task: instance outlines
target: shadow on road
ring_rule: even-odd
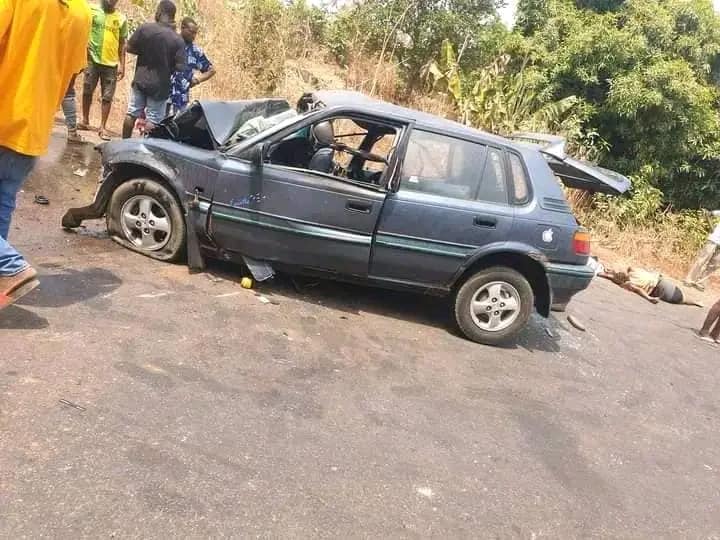
[[[60,308],[91,299],[97,296],[107,294],[117,289],[122,282],[116,275],[108,270],[99,268],[92,268],[84,270],[63,269],[59,272],[48,274],[41,271],[47,268],[54,269],[58,267],[54,265],[41,267],[40,278],[40,286],[30,294],[18,301],[19,305],[30,307],[53,308]]]
[[[273,280],[256,286],[258,291],[267,296],[285,297],[309,303],[323,305],[337,311],[351,315],[358,315],[365,312],[441,329],[460,339],[466,339],[460,333],[452,316],[452,307],[449,298],[424,295],[408,292],[390,290],[317,278],[302,277],[278,274]],[[556,352],[560,350],[559,330],[562,326],[554,318],[546,320],[534,315],[525,330],[520,334],[518,341],[500,347],[507,349],[523,348],[529,351],[538,350],[548,352]],[[230,281],[239,282],[243,275],[241,267],[233,264],[217,261],[209,261],[208,271]],[[545,328],[550,328],[550,336]]]
[[[36,314],[31,311],[21,308],[15,305],[5,309],[0,316],[0,329],[7,330],[41,330],[49,327],[49,323],[47,319]]]

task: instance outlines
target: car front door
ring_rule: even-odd
[[[449,283],[463,263],[482,246],[505,243],[513,224],[513,207],[509,204],[507,176],[504,152],[499,148],[414,128],[409,138],[398,190],[388,196],[376,234],[372,256],[371,277],[432,287],[442,287]]]
[[[220,173],[211,210],[211,235],[221,249],[254,258],[344,274],[364,277],[368,275],[372,240],[386,195],[385,189],[377,185],[359,182],[303,167],[283,165],[266,162],[253,163],[243,159],[227,158]]]

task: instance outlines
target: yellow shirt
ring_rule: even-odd
[[[86,0],[0,0],[0,145],[25,155],[38,156],[47,152],[55,112],[59,106],[73,76],[82,70],[87,62],[87,47],[91,21],[91,14]]]
[[[628,279],[630,283],[642,289],[649,294],[656,288],[660,280],[661,276],[660,273],[648,271],[641,269],[633,269],[628,272]]]

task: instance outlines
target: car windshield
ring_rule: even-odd
[[[230,148],[240,143],[258,135],[268,132],[274,128],[281,129],[296,122],[302,115],[298,114],[294,109],[289,109],[280,113],[268,117],[260,116],[254,117],[243,124],[231,137],[226,144],[226,148]]]
[[[223,148],[231,154],[236,152],[236,147],[244,148],[248,146],[252,146],[252,141],[263,139],[272,134],[282,131],[288,127],[303,120],[305,118],[315,114],[316,111],[312,111],[301,113],[291,109],[275,115],[267,117],[257,117],[248,121],[239,128]]]

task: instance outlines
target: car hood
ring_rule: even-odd
[[[630,179],[617,172],[568,156],[565,150],[566,140],[562,137],[537,133],[514,133],[509,138],[520,143],[534,147],[544,156],[553,172],[567,187],[589,191],[616,195],[620,195],[628,191],[632,185]]]
[[[233,101],[197,101],[175,115],[163,121],[163,125],[172,133],[179,133],[184,126],[195,125],[200,117],[204,117],[205,126],[218,148],[225,145],[239,128],[248,121],[257,117],[268,117],[290,109],[290,105],[285,99],[260,99]]]

